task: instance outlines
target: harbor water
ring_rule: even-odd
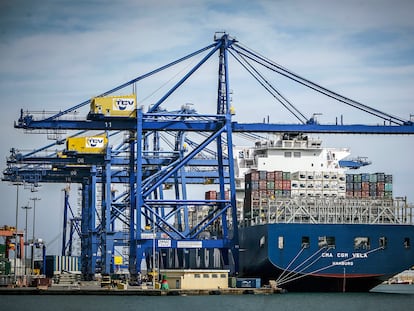
[[[159,297],[139,296],[99,296],[81,295],[77,296],[53,295],[0,295],[0,310],[13,310],[50,311],[54,310],[65,311],[73,310],[102,311],[140,311],[160,310],[201,311],[207,310],[212,311],[243,310],[272,311],[276,310],[293,311],[325,310],[332,311],[348,310],[359,311],[366,311],[413,310],[414,304],[414,295],[406,294],[374,293],[288,293],[284,294],[264,295],[227,295],[205,296],[163,296]]]

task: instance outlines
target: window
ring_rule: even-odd
[[[284,157],[292,157],[292,152],[284,152]]]
[[[209,278],[211,276],[208,274],[203,274],[203,278]]]
[[[368,237],[356,237],[354,240],[354,249],[357,250],[369,250],[370,248],[370,241]]]
[[[335,248],[335,237],[329,236],[322,236],[318,238],[318,244],[319,248]]]
[[[228,276],[225,274],[220,274],[221,279],[222,278],[226,278]]]
[[[302,248],[309,248],[310,246],[310,240],[309,236],[302,236],[302,244],[301,242]]]
[[[293,154],[294,158],[301,158],[301,152],[294,152]]]
[[[410,238],[406,237],[404,239],[404,246],[406,249],[410,248]]]
[[[387,238],[385,237],[380,237],[379,242],[379,247],[384,248],[386,248],[387,244]]]
[[[284,247],[284,238],[283,236],[279,236],[278,239],[278,247],[279,249],[283,249]]]
[[[212,278],[218,278],[218,275],[216,274],[212,274]]]
[[[200,274],[196,274],[195,273],[194,278],[200,278]]]

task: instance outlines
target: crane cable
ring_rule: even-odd
[[[230,54],[241,64],[241,66],[245,68],[252,76],[261,85],[278,101],[303,124],[306,123],[306,118],[287,98],[282,95],[280,91],[270,84],[266,78],[250,63],[236,50],[233,50],[238,53],[238,57],[229,49]],[[240,57],[245,63],[244,63],[238,58]],[[299,114],[303,119],[301,119],[298,115]],[[250,67],[250,69],[246,67]]]
[[[366,112],[370,114],[378,117],[384,120],[398,125],[402,125],[407,123],[407,121],[392,115],[366,105],[339,94],[296,74],[280,65],[259,54],[259,53],[254,52],[246,47],[244,47],[239,44],[233,44],[233,49],[235,45],[235,47],[240,49],[239,53],[269,69],[282,75],[292,80],[329,97],[343,103]]]

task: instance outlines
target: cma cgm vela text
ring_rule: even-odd
[[[404,199],[392,199],[392,176],[383,173],[367,174],[346,174],[346,170],[366,164],[361,161],[346,161],[349,150],[322,148],[320,140],[301,135],[285,134],[273,140],[258,141],[254,148],[238,147],[235,152],[237,166],[236,171],[239,177],[236,181],[240,190],[240,198],[244,193],[243,219],[239,228],[240,256],[240,275],[244,277],[260,277],[264,280],[276,280],[278,286],[291,291],[368,291],[377,285],[414,264],[414,250],[411,244],[414,240],[414,227],[412,223],[412,209]]]

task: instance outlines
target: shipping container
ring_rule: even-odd
[[[369,182],[370,180],[370,174],[368,173],[365,173],[361,174],[361,181],[364,182]]]
[[[290,184],[290,181],[276,180],[275,183],[275,190],[283,190],[283,186],[284,182],[289,182]]]
[[[49,277],[53,277],[53,275],[58,274],[59,274],[64,271],[73,273],[76,272],[80,272],[81,265],[80,262],[80,257],[76,256],[65,256],[51,255],[47,255],[46,258],[46,276]]]
[[[283,190],[275,190],[275,197],[280,197],[278,198],[283,197]]]
[[[383,173],[376,173],[377,178],[377,182],[385,182],[385,174]]]
[[[377,181],[377,175],[375,174],[371,174],[370,176],[370,180],[368,180],[372,183],[376,183]]]
[[[361,174],[353,174],[353,181],[354,183],[359,182],[363,181],[362,180],[362,178]]]
[[[284,180],[282,183],[282,190],[291,190],[291,181],[289,180]]]
[[[385,183],[392,183],[393,181],[393,176],[391,175],[385,175]]]
[[[260,288],[261,286],[261,279],[259,278],[237,278],[236,281],[236,287],[239,288]]]
[[[267,181],[266,186],[267,189],[270,190],[274,190],[275,188],[275,182],[273,181]]]
[[[217,191],[211,190],[206,192],[205,193],[205,199],[208,200],[217,200]]]
[[[119,117],[136,118],[136,113],[137,105],[136,94],[130,95],[113,96],[101,97],[96,97],[91,100],[90,111],[90,115],[92,116]]]
[[[265,179],[263,180],[259,180],[259,189],[262,190],[266,190],[267,188],[267,183]]]
[[[346,182],[346,178],[345,174],[338,174],[338,178],[339,182],[345,183]]]
[[[265,171],[259,171],[259,180],[266,180],[267,174],[267,172]]]
[[[307,179],[307,175],[306,172],[300,171],[302,172],[295,172],[291,175],[291,179],[294,180],[305,180]]]
[[[330,172],[322,172],[322,180],[329,180],[330,178]]]
[[[283,172],[281,171],[275,171],[274,173],[275,177],[275,181],[278,180],[283,180]]]
[[[287,198],[291,197],[292,193],[291,195],[291,190],[282,190],[282,197]]]
[[[282,177],[283,180],[291,180],[291,173],[289,172],[283,172]]]
[[[354,191],[361,191],[362,189],[362,183],[360,182],[354,182],[353,187]]]
[[[258,181],[259,179],[259,172],[257,171],[253,171],[248,174],[249,175],[251,180],[254,181]]]
[[[393,184],[391,183],[385,183],[384,186],[384,190],[387,192],[392,192],[393,190]]]

